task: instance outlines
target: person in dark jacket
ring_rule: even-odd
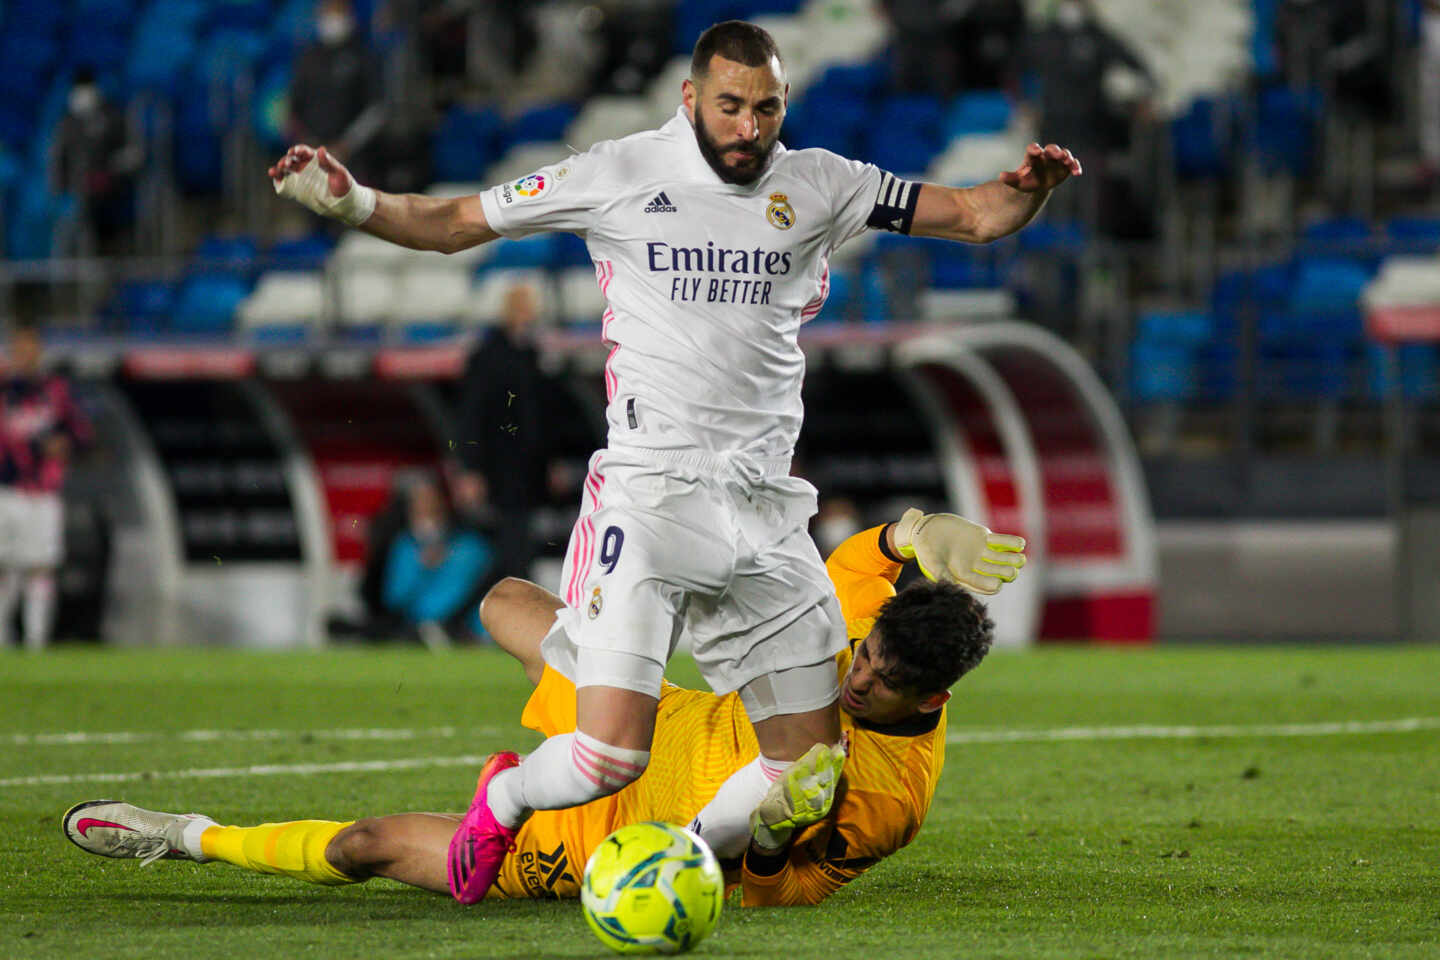
[[[531,516],[546,494],[547,444],[541,420],[542,378],[532,333],[539,311],[539,292],[530,284],[518,283],[506,293],[501,324],[490,332],[468,358],[459,413],[459,435],[455,447],[459,468],[454,482],[456,505],[473,516],[488,514],[495,526],[496,562],[490,576],[491,583],[509,575],[527,579],[534,554],[531,526]]]

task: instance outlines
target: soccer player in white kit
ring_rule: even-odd
[[[279,193],[382,238],[413,248],[453,252],[494,239],[559,229],[585,239],[604,298],[608,445],[593,456],[562,576],[563,609],[542,648],[545,658],[577,678],[577,732],[550,738],[525,759],[501,752],[484,765],[473,804],[450,846],[451,893],[467,904],[484,897],[519,827],[534,809],[563,809],[615,792],[645,772],[664,667],[684,629],[703,675],[717,693],[738,690],[756,732],[761,756],[728,779],[694,824],[720,856],[738,856],[748,843],[750,814],[780,772],[813,745],[839,739],[838,686],[832,657],[845,646],[845,628],[819,553],[807,533],[817,491],[788,472],[802,420],[800,326],[818,314],[828,291],[828,258],[844,242],[869,228],[984,243],[1019,230],[1036,215],[1052,188],[1081,169],[1072,154],[1055,145],[1030,145],[1020,167],[976,188],[960,189],[904,181],[878,168],[818,149],[788,150],[778,142],[788,93],[783,63],[770,34],[750,24],[730,20],[707,29],[697,43],[678,114],[661,128],[605,143],[475,196],[449,199],[387,194],[359,185],[325,150],[295,145],[269,172]],[[981,573],[1013,575],[1013,569],[996,566]]]

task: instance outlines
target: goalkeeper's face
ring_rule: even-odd
[[[783,69],[778,60],[754,68],[725,59],[717,54],[712,58],[710,69],[704,77],[686,81],[684,89],[685,104],[690,111],[700,152],[722,181],[742,185],[752,183],[764,173],[783,125],[788,88],[783,81]]]
[[[850,668],[841,686],[840,706],[851,717],[874,724],[885,725],[904,721],[919,713],[933,711],[945,702],[944,696],[926,696],[902,689],[894,679],[893,664],[884,654],[883,648],[873,633],[857,645]]]

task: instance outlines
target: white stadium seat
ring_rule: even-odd
[[[494,184],[515,181],[533,172],[538,168],[561,161],[575,152],[563,143],[553,142],[526,142],[513,147],[498,161],[486,171],[487,183]]]
[[[651,127],[652,111],[644,98],[636,96],[597,96],[589,99],[565,132],[565,142],[577,152],[584,152],[598,142],[622,137]]]
[[[442,256],[410,261],[400,273],[395,287],[396,319],[405,322],[439,323],[455,321],[465,313],[471,294],[472,271],[467,263]]]
[[[395,314],[394,307],[396,302],[397,270],[386,270],[344,269],[338,275],[338,320],[343,325],[368,325],[388,322]]]
[[[239,306],[237,315],[241,329],[252,330],[268,327],[302,324],[313,327],[323,323],[325,307],[324,275],[318,271],[270,271],[262,275],[252,293]]]
[[[606,306],[605,298],[600,292],[595,272],[592,267],[577,266],[564,270],[559,276],[558,282],[559,316],[567,323],[595,323],[600,321]]]

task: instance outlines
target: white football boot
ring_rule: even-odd
[[[122,801],[96,800],[79,803],[69,809],[62,818],[62,830],[70,841],[88,853],[106,857],[140,859],[143,867],[162,859],[177,859],[201,862],[208,860],[200,852],[200,836],[205,829],[216,824],[210,818],[197,814],[174,814],[146,810]]]

